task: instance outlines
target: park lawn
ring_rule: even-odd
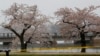
[[[100,54],[26,54],[23,53],[19,54],[10,54],[10,56],[100,56]],[[6,56],[6,54],[0,54],[0,56]]]
[[[40,55],[30,54],[26,55],[22,54],[24,55],[16,54],[18,55],[12,54],[8,55],[11,56],[100,56],[100,55],[64,55],[66,54],[62,55],[64,54],[58,55],[59,54],[55,55],[51,55],[53,54],[49,55]],[[7,55],[1,54],[0,55],[1,56],[5,56]]]

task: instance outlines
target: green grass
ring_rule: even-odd
[[[12,56],[100,56],[100,55],[9,55]],[[0,55],[1,56],[7,56],[5,55]]]
[[[100,56],[100,54],[80,54],[82,53],[78,54],[31,54],[19,53],[21,54],[18,53],[16,54],[10,54],[10,56]],[[6,56],[6,54],[2,53],[4,54],[0,54],[0,56]]]

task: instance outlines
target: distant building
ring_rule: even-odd
[[[10,46],[10,44],[11,44],[13,39],[15,39],[15,35],[10,31],[4,28],[1,28],[0,31],[0,49],[4,49],[7,48],[7,50]]]

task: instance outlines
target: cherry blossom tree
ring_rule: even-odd
[[[81,43],[81,47],[83,47],[81,50],[81,52],[86,52],[86,47],[85,49],[86,45],[86,39],[84,38],[86,38],[85,34],[89,32],[92,32],[98,34],[100,32],[99,28],[100,30],[100,16],[95,13],[95,10],[98,8],[100,8],[100,6],[89,6],[89,7],[81,9],[79,8],[71,9],[73,8],[66,8],[68,7],[64,8],[61,8],[57,11],[55,13],[60,19],[57,24],[60,26],[60,30],[61,34],[65,36],[66,34],[66,36],[75,37],[75,36],[80,38]]]
[[[37,5],[29,6],[25,4],[20,4],[14,3],[11,7],[6,10],[3,11],[3,14],[7,17],[5,18],[9,21],[3,23],[3,27],[8,29],[14,33],[17,37],[17,39],[19,39],[21,46],[21,52],[26,52],[27,48],[27,44],[31,42],[33,40],[38,40],[36,39],[41,40],[40,37],[41,35],[40,34],[44,32],[45,30],[46,32],[46,28],[43,32],[43,28],[42,27],[46,25],[44,24],[48,21],[48,17],[40,13],[37,7]],[[37,38],[35,37],[38,36]]]

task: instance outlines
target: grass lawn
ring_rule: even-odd
[[[58,55],[59,54],[54,55],[50,54],[52,55],[34,55],[36,54],[32,55],[34,54],[24,55],[25,54],[21,55],[19,54],[15,55],[11,54],[10,56],[100,56],[100,55],[62,55],[64,54]],[[0,56],[5,56],[7,55],[1,54]]]
[[[89,53],[90,54],[85,53],[87,54],[84,53],[83,54],[81,53],[70,53],[66,54],[68,53],[62,54],[39,54],[27,53],[10,53],[10,56],[100,56],[100,54],[99,53],[95,54]],[[6,54],[4,53],[0,53],[0,56],[6,56]]]

